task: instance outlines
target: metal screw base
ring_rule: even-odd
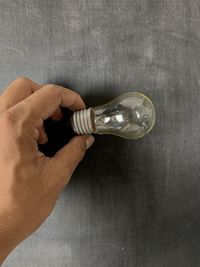
[[[72,117],[71,120],[71,126],[75,133],[80,134],[90,134],[94,133],[93,126],[92,128],[92,123],[91,114],[92,108],[89,108],[87,109],[74,112]]]

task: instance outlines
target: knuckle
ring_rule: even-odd
[[[76,92],[75,92],[79,100],[83,101],[82,97],[79,95],[81,94],[79,94]]]
[[[30,98],[27,98],[23,100],[20,104],[20,109],[24,111],[25,112],[31,112],[31,107],[30,109],[31,105],[31,101]]]
[[[11,111],[7,110],[6,110],[1,114],[0,121],[2,125],[3,123],[3,127],[9,127],[15,125],[16,121],[16,119],[14,115]]]
[[[77,93],[76,92],[76,97],[79,102],[83,102],[83,100],[81,96]]]
[[[31,82],[30,81],[27,77],[21,76],[18,77],[18,78],[14,80],[14,83],[19,84],[23,84]]]
[[[12,110],[10,110],[8,108],[8,112],[11,113],[12,117],[13,115],[18,124],[24,124],[22,125],[26,124],[27,121],[30,116],[32,111],[29,105],[30,100],[27,98],[20,103],[17,104],[19,105],[15,108],[12,108]]]
[[[78,93],[74,91],[69,90],[74,94],[75,99],[81,102],[82,100],[83,102],[82,98],[79,93]]]
[[[27,98],[22,101],[22,102],[18,104],[18,107],[16,113],[17,115],[18,113],[19,121],[21,121],[25,122],[29,120],[29,117],[30,119],[32,115],[34,110],[34,107],[32,107],[31,99]]]
[[[19,143],[23,142],[23,135],[25,127],[27,130],[27,123],[26,112],[24,115],[20,115],[19,117],[18,111],[14,112],[8,109],[9,110],[5,110],[0,116],[0,127],[6,130],[9,134],[11,136]]]
[[[11,104],[7,101],[8,100],[4,98],[2,94],[0,97],[0,112],[4,112],[3,111],[10,108],[11,106]]]
[[[49,91],[50,94],[53,90],[55,94],[56,91],[58,94],[62,91],[61,90],[60,87],[54,84],[47,84],[43,86],[43,90],[44,89],[48,91]]]

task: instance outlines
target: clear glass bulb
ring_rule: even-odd
[[[119,136],[124,138],[131,139],[137,139],[145,135],[153,128],[155,121],[155,112],[154,107],[150,99],[144,95],[140,93],[136,92],[127,92],[117,97],[110,102],[106,104],[75,112],[74,113],[71,119],[71,125],[74,131],[78,134],[111,134]]]

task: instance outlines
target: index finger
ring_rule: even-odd
[[[25,106],[26,110],[28,110],[31,117],[31,118],[39,120],[41,119],[44,120],[50,117],[55,111],[58,107],[66,107],[72,110],[76,110],[83,109],[85,108],[85,104],[83,100],[78,93],[75,92],[69,89],[57,85],[51,84],[49,84],[44,86],[39,90],[35,92],[30,96],[20,103],[19,102],[19,106],[20,104]]]
[[[42,86],[25,77],[20,77],[16,79],[2,92],[2,93],[0,97],[0,112],[1,112],[13,106],[26,98],[32,94],[36,91],[40,89]]]

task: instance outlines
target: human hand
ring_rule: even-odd
[[[68,89],[55,85],[44,85],[43,87],[26,78],[18,78],[6,89],[0,97],[0,199],[0,263],[4,260],[11,251],[23,240],[37,229],[48,216],[52,210],[60,192],[68,183],[72,174],[79,163],[83,158],[87,149],[93,144],[94,140],[93,136],[76,136],[65,146],[52,157],[47,157],[38,150],[38,143],[41,144],[47,143],[48,139],[43,126],[43,121],[49,117],[57,121],[62,118],[60,107],[67,107],[72,110],[85,109],[85,105],[81,97],[76,93]]]

